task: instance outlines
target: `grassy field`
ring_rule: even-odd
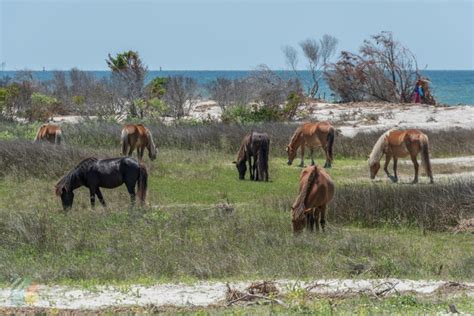
[[[97,284],[118,284],[166,282],[193,282],[197,280],[244,280],[259,279],[372,278],[391,277],[417,279],[474,280],[474,241],[471,234],[463,233],[454,234],[448,230],[462,218],[472,217],[474,184],[472,180],[437,179],[436,185],[429,185],[423,176],[419,185],[409,185],[413,175],[412,164],[400,164],[401,183],[393,184],[380,174],[376,182],[368,180],[366,160],[358,155],[339,155],[330,172],[337,186],[336,198],[329,208],[327,233],[292,235],[289,207],[297,193],[300,168],[286,165],[286,158],[274,149],[270,164],[270,182],[264,183],[238,180],[231,151],[204,144],[201,149],[161,147],[156,162],[145,161],[150,173],[149,181],[148,208],[131,209],[125,187],[102,191],[109,206],[90,209],[87,188],[77,190],[74,208],[64,215],[58,198],[54,196],[53,186],[60,177],[83,158],[92,155],[103,157],[117,156],[119,150],[112,145],[99,147],[95,144],[73,145],[60,149],[12,139],[0,141],[0,283],[5,286],[19,277],[29,277],[36,282],[70,284],[88,287]],[[410,310],[435,312],[445,308],[448,301],[377,301],[361,298],[339,302],[339,312],[349,311],[354,304],[368,312],[382,310],[395,311],[404,304]],[[304,300],[290,311],[324,312],[331,309],[329,300]],[[275,307],[264,306],[232,309],[238,313],[270,313]],[[460,172],[459,165],[434,165],[434,175]],[[457,304],[473,307],[459,298]],[[323,163],[320,152],[317,161]]]

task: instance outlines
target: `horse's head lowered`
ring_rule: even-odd
[[[288,145],[285,149],[288,155],[288,160],[287,164],[290,165],[291,165],[296,156],[296,150],[292,147],[294,146]]]
[[[147,148],[148,150],[150,160],[155,160],[157,155],[157,150],[154,142],[153,137],[150,131],[147,128],[146,133],[148,140]]]
[[[306,225],[307,223],[306,215],[311,211],[311,208],[305,209],[303,205],[293,205],[291,208],[291,214],[293,231],[294,233],[298,233],[302,231]]]
[[[376,161],[370,162],[370,159],[369,162],[369,173],[370,179],[374,179],[380,168],[380,162]]]
[[[69,191],[68,187],[63,184],[58,184],[55,186],[56,196],[60,196],[62,203],[63,209],[66,210],[70,209],[72,206],[74,198],[74,194],[71,189]]]
[[[235,164],[239,174],[239,178],[240,180],[244,180],[247,168],[246,165],[246,161],[243,159],[240,160],[232,162]]]

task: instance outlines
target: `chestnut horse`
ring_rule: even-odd
[[[318,219],[324,233],[325,227],[325,219],[327,204],[333,199],[335,191],[335,187],[331,178],[324,169],[319,168],[316,166],[309,166],[302,171],[300,177],[300,187],[299,194],[296,199],[291,208],[291,212],[293,228],[293,232],[297,233],[301,231],[305,225],[308,230],[313,231],[315,224],[317,230],[319,230]]]
[[[143,160],[144,149],[147,148],[148,149],[149,157],[152,161],[156,159],[157,152],[151,132],[148,128],[141,124],[128,124],[123,127],[121,137],[122,149],[122,153],[125,157],[125,155],[131,156],[136,147],[137,151],[138,160],[141,161]]]
[[[41,125],[36,135],[34,142],[47,141],[54,144],[59,145],[63,143],[63,139],[61,130],[60,126],[53,124],[45,124]]]
[[[412,161],[414,165],[415,175],[414,179],[412,183],[418,183],[418,175],[419,165],[417,161],[417,156],[421,151],[421,158],[425,168],[427,176],[430,178],[430,183],[433,183],[433,178],[429,155],[429,141],[427,136],[419,130],[415,129],[404,130],[392,129],[382,134],[374,146],[368,161],[370,173],[370,178],[374,179],[380,167],[380,160],[384,154],[386,159],[384,166],[384,170],[389,179],[393,182],[398,182],[397,167],[397,163],[398,159],[410,155]],[[388,168],[389,162],[393,157],[393,166],[394,176],[390,175]]]
[[[251,132],[245,136],[238,151],[237,160],[232,163],[235,163],[239,174],[239,179],[243,180],[247,169],[246,164],[248,161],[251,180],[260,181],[268,181],[268,160],[270,140],[266,133]],[[253,157],[253,163],[251,162]]]
[[[304,167],[304,154],[305,146],[310,147],[311,163],[314,166],[313,152],[315,148],[320,147],[324,150],[326,157],[324,168],[330,168],[333,158],[333,147],[335,135],[335,128],[328,122],[317,122],[313,123],[306,123],[298,127],[291,138],[290,143],[286,148],[288,155],[288,165],[291,165],[297,153],[297,149],[301,146],[301,158],[300,167]]]

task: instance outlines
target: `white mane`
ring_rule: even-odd
[[[381,135],[375,144],[369,157],[368,163],[371,165],[380,161],[384,153],[386,142],[387,136],[395,129],[390,129]]]

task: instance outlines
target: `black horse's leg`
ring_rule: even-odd
[[[94,186],[90,186],[89,188],[90,192],[90,197],[91,207],[94,208],[95,206],[95,195],[97,190]]]
[[[250,155],[248,155],[247,158],[249,166],[250,180],[254,180],[255,178],[254,170],[253,167],[253,163],[255,163],[255,160],[252,164],[252,156]]]
[[[126,183],[127,189],[130,195],[131,201],[132,208],[134,205],[135,207],[136,202],[135,185],[131,181],[127,181]]]
[[[97,195],[99,200],[103,207],[104,206],[105,208],[106,204],[105,201],[101,192],[99,188],[97,188],[96,192],[96,196]]]

